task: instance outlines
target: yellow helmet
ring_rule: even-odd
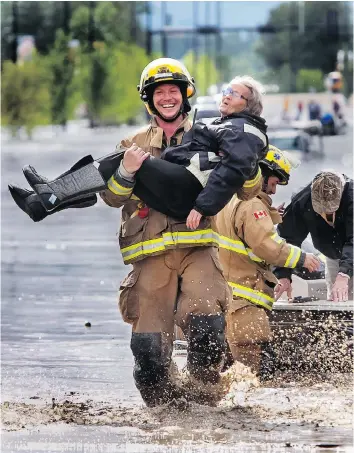
[[[280,150],[273,145],[269,145],[268,151],[266,157],[259,162],[261,168],[265,167],[271,171],[271,173],[278,177],[280,181],[278,184],[283,185],[287,185],[289,181],[291,168],[295,166],[287,156],[285,152]]]
[[[186,90],[186,97],[187,99],[191,97],[195,94],[195,85],[194,80],[184,65],[177,60],[169,58],[160,58],[153,61],[146,66],[141,74],[140,83],[137,87],[140,97],[145,104],[148,111],[151,115],[153,106],[152,104],[151,93],[149,89],[160,83],[164,83],[169,82],[185,88]]]

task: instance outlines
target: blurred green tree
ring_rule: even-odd
[[[137,116],[144,108],[137,89],[141,74],[143,68],[149,63],[150,59],[143,49],[132,44],[121,43],[112,50],[112,58],[110,59],[109,82],[111,102],[107,103],[103,111],[105,117],[118,123],[128,122],[134,123]]]
[[[79,59],[80,63],[74,77],[73,84],[81,93],[81,100],[86,103],[91,126],[100,123],[119,124],[125,122],[134,122],[138,114],[144,109],[136,87],[139,82],[142,69],[148,64],[149,58],[143,49],[132,44],[121,43],[111,46],[96,42],[94,51],[90,53],[82,53]]]
[[[88,28],[89,8],[92,2],[86,1],[71,2],[57,1],[18,1],[17,5],[18,9],[18,34],[23,35],[34,35],[36,48],[40,54],[48,54],[53,47],[56,37],[56,31],[61,28],[65,29],[69,17],[73,38],[80,40],[81,44],[87,43],[88,35]],[[146,7],[145,2],[115,1],[111,2],[107,1],[100,2],[96,1],[94,7],[95,38],[100,41],[108,39],[117,41],[122,40],[140,44],[144,44],[144,34],[137,20],[135,20],[136,15],[142,13]],[[12,33],[12,1],[1,2],[1,61],[11,59],[12,44],[14,37]]]
[[[95,43],[95,47],[93,51],[89,53],[82,53],[81,61],[82,63],[80,70],[81,83],[83,98],[87,106],[87,110],[90,122],[90,127],[93,127],[100,119],[104,105],[110,102],[110,88],[108,84],[108,79],[111,53],[109,48],[103,43]]]
[[[47,65],[43,58],[39,58],[35,57],[32,61],[17,65],[9,61],[4,62],[2,75],[1,92],[2,106],[1,113],[2,125],[10,127],[13,136],[16,136],[20,128],[24,127],[29,137],[31,137],[32,130],[37,125],[49,124],[50,112],[50,100],[48,70]]]
[[[318,69],[325,74],[336,69],[337,50],[348,43],[353,47],[352,20],[352,2],[337,1],[319,2],[301,2],[304,9],[304,33],[300,33],[297,29],[290,30],[288,25],[297,26],[299,22],[299,13],[300,2],[284,2],[271,11],[268,24],[278,27],[283,27],[283,30],[276,33],[262,34],[257,49],[258,54],[262,57],[269,68],[277,73],[286,63],[290,68],[290,76],[293,82],[296,78],[296,72],[300,69]],[[338,33],[334,33],[333,27],[329,27],[329,17],[334,10],[338,23]],[[290,87],[295,85],[291,82]]]
[[[296,83],[297,91],[303,93],[313,91],[319,92],[323,91],[324,81],[324,77],[322,71],[315,69],[300,69],[297,74]]]
[[[74,53],[70,53],[69,44],[71,37],[64,34],[63,30],[59,29],[56,34],[56,40],[48,58],[48,65],[50,72],[51,82],[50,86],[51,102],[51,120],[52,124],[57,124],[65,126],[70,114],[69,109],[70,89],[74,71]]]

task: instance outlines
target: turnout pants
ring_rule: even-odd
[[[164,254],[150,257],[133,264],[133,269],[122,283],[119,298],[119,306],[124,321],[132,324],[132,332],[131,347],[135,360],[134,378],[143,398],[147,404],[153,406],[171,398],[174,394],[166,395],[166,388],[170,389],[170,370],[175,322],[181,328],[188,341],[188,349],[187,362],[190,373],[203,382],[217,383],[225,352],[225,322],[224,315],[231,293],[220,266],[217,249],[213,247],[197,247],[171,250]]]
[[[271,332],[269,320],[266,310],[252,303],[245,299],[238,298],[234,298],[231,303],[226,316],[226,336],[234,359],[241,362],[252,369],[252,371],[260,375],[264,371],[265,364],[264,357],[271,341]]]

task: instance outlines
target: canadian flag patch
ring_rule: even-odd
[[[267,216],[268,216],[267,212],[263,210],[264,211],[257,211],[253,213],[253,214],[256,219],[257,220],[261,219]]]

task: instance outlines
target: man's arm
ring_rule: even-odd
[[[288,244],[292,244],[294,246],[300,247],[307,236],[309,231],[306,225],[303,220],[303,213],[297,209],[297,204],[292,201],[285,209],[282,219],[282,223],[278,224],[278,232],[281,238],[283,238]],[[291,280],[292,273],[291,269],[286,269],[285,266],[278,265],[274,271],[274,273],[278,279],[287,278]]]
[[[122,162],[119,167],[108,181],[107,183],[108,189],[99,193],[103,201],[109,206],[119,208],[125,204],[130,198],[133,192],[135,181],[134,175],[129,175],[124,169]],[[129,148],[132,144],[130,140],[122,140],[122,142],[116,147],[116,151],[120,151],[125,148]]]
[[[306,254],[298,247],[287,243],[284,239],[279,236],[276,231],[273,223],[263,204],[260,200],[256,199],[248,205],[243,215],[243,236],[245,241],[255,255],[266,263],[291,269],[298,267],[302,267],[305,261]]]

